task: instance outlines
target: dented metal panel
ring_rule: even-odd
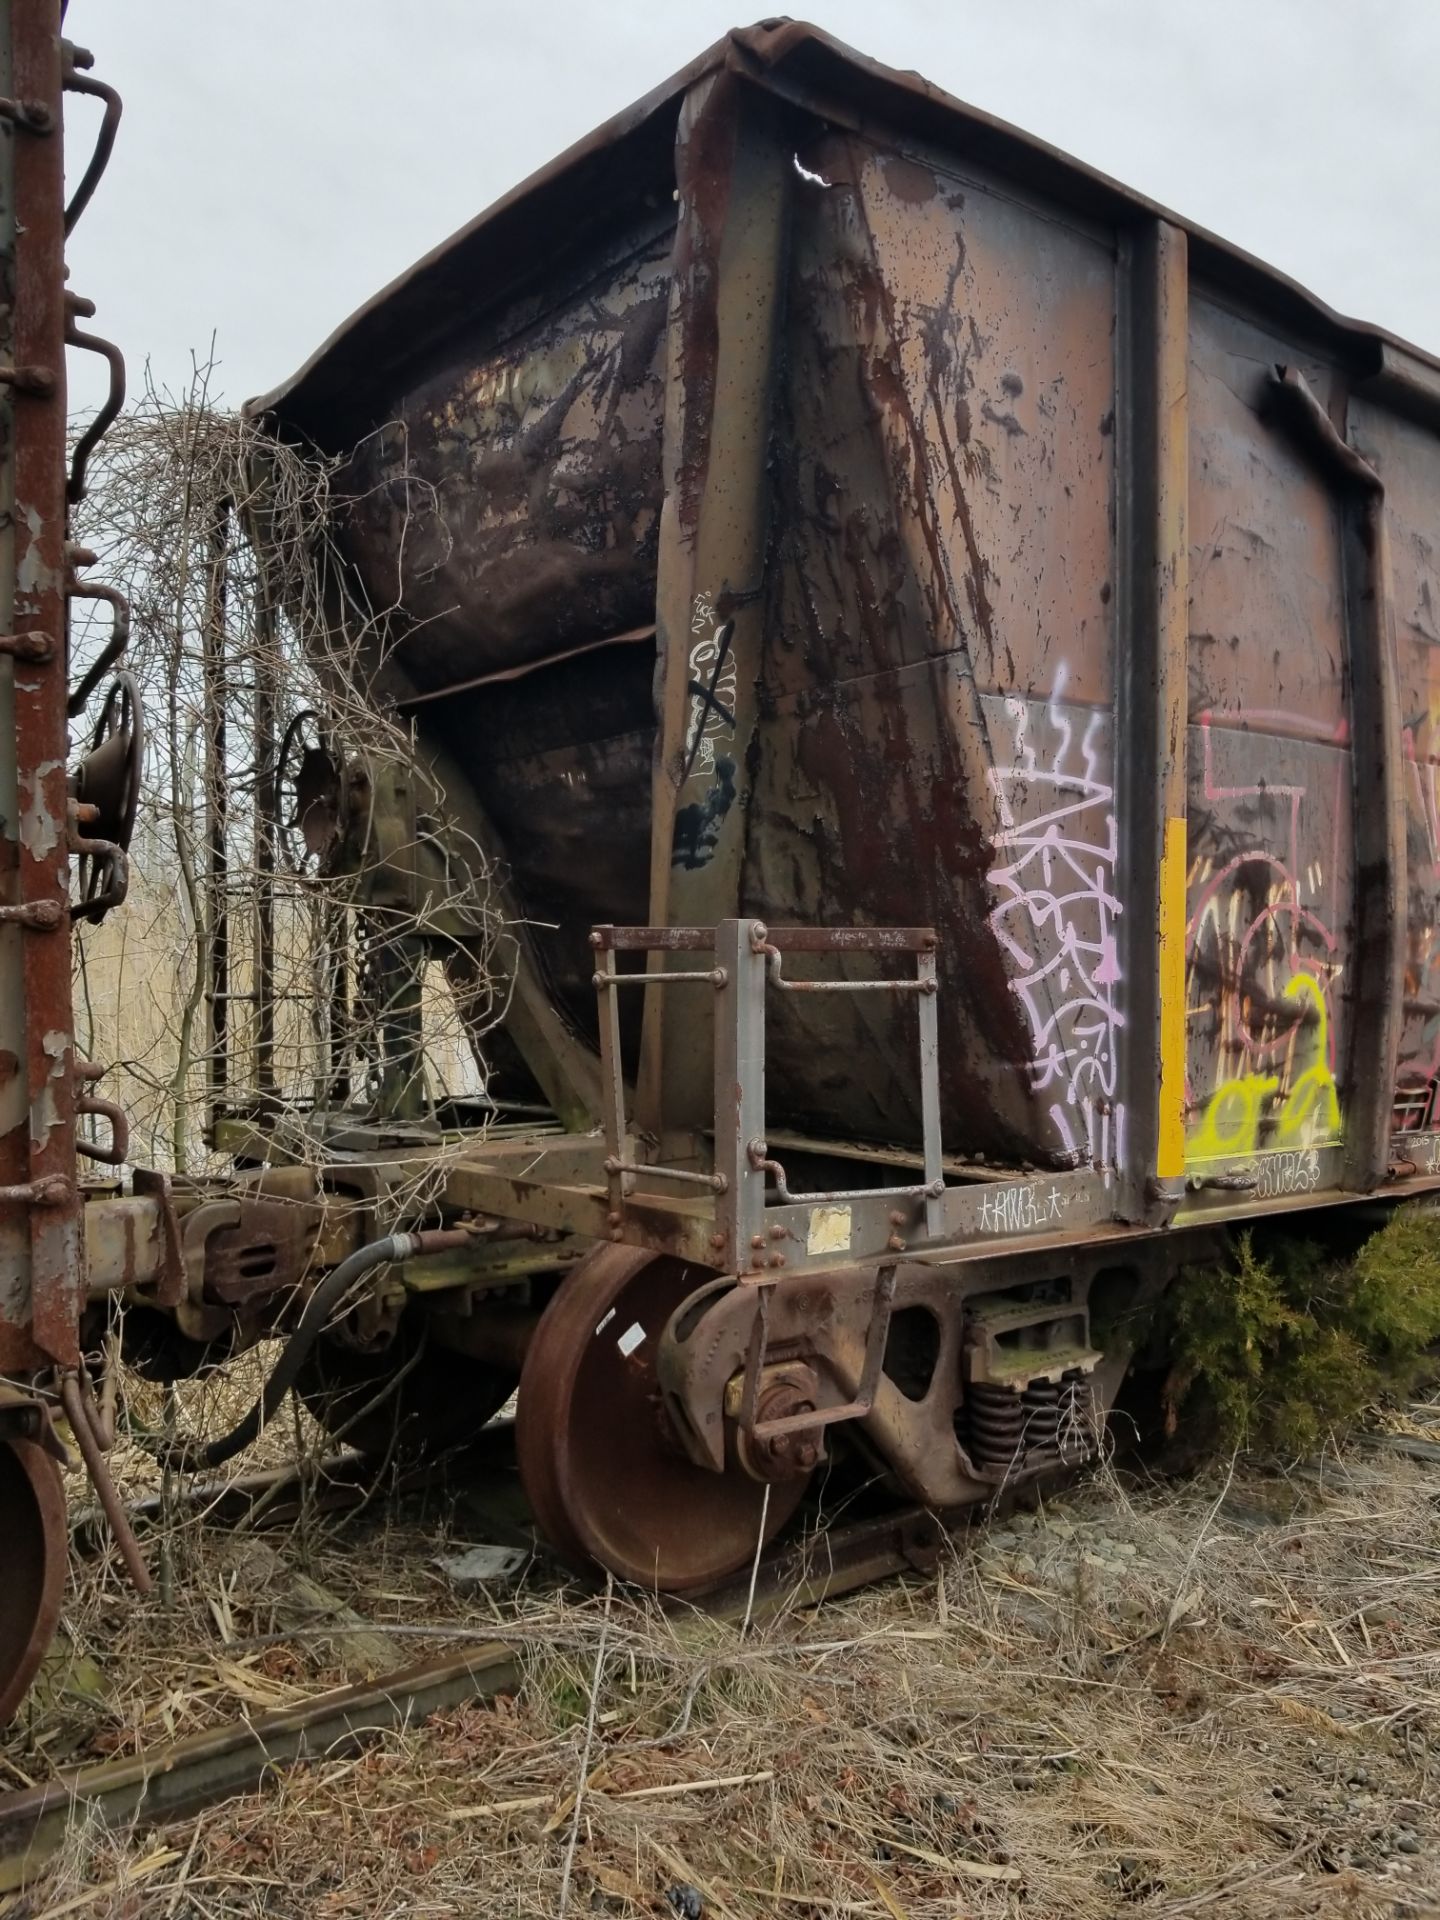
[[[667,198],[662,209],[642,206],[621,233],[603,235],[563,284],[519,301],[473,332],[458,360],[398,394],[393,418],[361,442],[339,489],[351,497],[342,537],[372,604],[401,610],[384,676],[427,741],[456,757],[498,833],[548,986],[569,1021],[593,1032],[593,995],[584,933],[597,918],[645,917],[648,891],[649,780],[653,747],[654,585],[659,539],[666,319],[675,210]]]
[[[418,695],[540,660],[654,622],[653,589],[661,498],[660,432],[664,397],[664,340],[675,210],[670,207],[599,249],[583,270],[463,334],[441,367],[395,393],[385,419],[360,444],[337,489],[349,498],[344,536],[372,605],[397,607],[417,637],[398,633],[400,664]]]

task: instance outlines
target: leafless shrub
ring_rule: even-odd
[[[138,680],[149,732],[128,904],[80,940],[78,993],[90,1057],[113,1066],[110,1090],[131,1116],[135,1159],[193,1174],[222,1168],[204,1146],[214,1110],[258,1105],[293,1158],[315,1153],[311,1113],[341,1101],[372,1102],[384,1009],[355,974],[401,943],[425,942],[423,1107],[448,1092],[484,1092],[480,1037],[504,1011],[510,936],[496,908],[489,862],[436,789],[419,833],[443,854],[444,892],[429,891],[418,915],[375,899],[373,847],[343,874],[325,874],[307,847],[294,781],[306,744],[370,771],[415,764],[415,741],[375,688],[394,641],[396,607],[368,605],[352,586],[332,534],[346,507],[342,462],[277,442],[249,419],[211,404],[207,363],[178,397],[148,387],[98,449],[77,531],[133,605],[133,638],[123,666]],[[447,975],[445,927],[464,926],[465,986],[460,996]],[[80,664],[103,646],[107,623],[98,617],[77,635]],[[434,514],[418,479],[409,489]],[[386,847],[391,862],[416,849]]]

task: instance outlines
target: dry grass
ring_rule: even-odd
[[[350,1920],[350,1916],[644,1914],[873,1916],[881,1920],[957,1920],[957,1916],[1392,1916],[1440,1911],[1440,1468],[1360,1444],[1288,1475],[1225,1467],[1180,1485],[1132,1483],[1101,1472],[1061,1502],[973,1533],[936,1574],[895,1583],[818,1609],[788,1609],[747,1635],[695,1613],[664,1614],[635,1595],[562,1593],[533,1565],[516,1590],[462,1601],[430,1563],[439,1540],[484,1538],[482,1509],[380,1511],[267,1542],[188,1529],[172,1615],[135,1605],[101,1566],[85,1573],[71,1629],[103,1669],[109,1691],[78,1751],[127,1749],[354,1674],[354,1646],[309,1628],[286,1640],[287,1586],[297,1559],[395,1646],[397,1661],[499,1628],[525,1648],[525,1680],[516,1697],[443,1715],[350,1757],[292,1770],[270,1793],[234,1800],[171,1830],[110,1839],[78,1823],[65,1859],[8,1914]],[[44,1768],[43,1725],[10,1739],[13,1768]],[[1440,1439],[1439,1406],[1409,1416],[1410,1428]]]

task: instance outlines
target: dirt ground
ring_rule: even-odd
[[[496,1535],[473,1497],[429,1493],[261,1535],[175,1521],[167,1536],[167,1597],[138,1605],[103,1557],[81,1567],[56,1659],[2,1752],[6,1785],[276,1704],[479,1637],[501,1634],[523,1648],[523,1681],[513,1694],[440,1715],[350,1755],[293,1769],[269,1789],[160,1830],[106,1836],[77,1808],[66,1853],[40,1882],[0,1903],[7,1920],[149,1916],[172,1920],[371,1920],[372,1916],[852,1916],[894,1920],[1105,1920],[1109,1916],[1440,1915],[1440,1459],[1410,1457],[1378,1433],[1284,1472],[1227,1462],[1175,1483],[1096,1471],[1063,1498],[969,1532],[938,1569],[816,1608],[793,1606],[746,1632],[695,1612],[665,1613],[633,1594],[567,1588],[536,1558],[509,1579],[461,1592],[435,1557]],[[1440,1400],[1385,1422],[1393,1437],[1440,1441]]]

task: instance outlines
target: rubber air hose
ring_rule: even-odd
[[[472,1245],[475,1237],[466,1229],[438,1229],[412,1233],[396,1233],[371,1242],[353,1252],[327,1275],[308,1297],[299,1321],[268,1376],[259,1398],[228,1433],[204,1445],[188,1438],[162,1450],[163,1463],[186,1471],[206,1471],[224,1464],[253,1443],[278,1410],[333,1311],[354,1284],[376,1268],[387,1263],[434,1254]]]

